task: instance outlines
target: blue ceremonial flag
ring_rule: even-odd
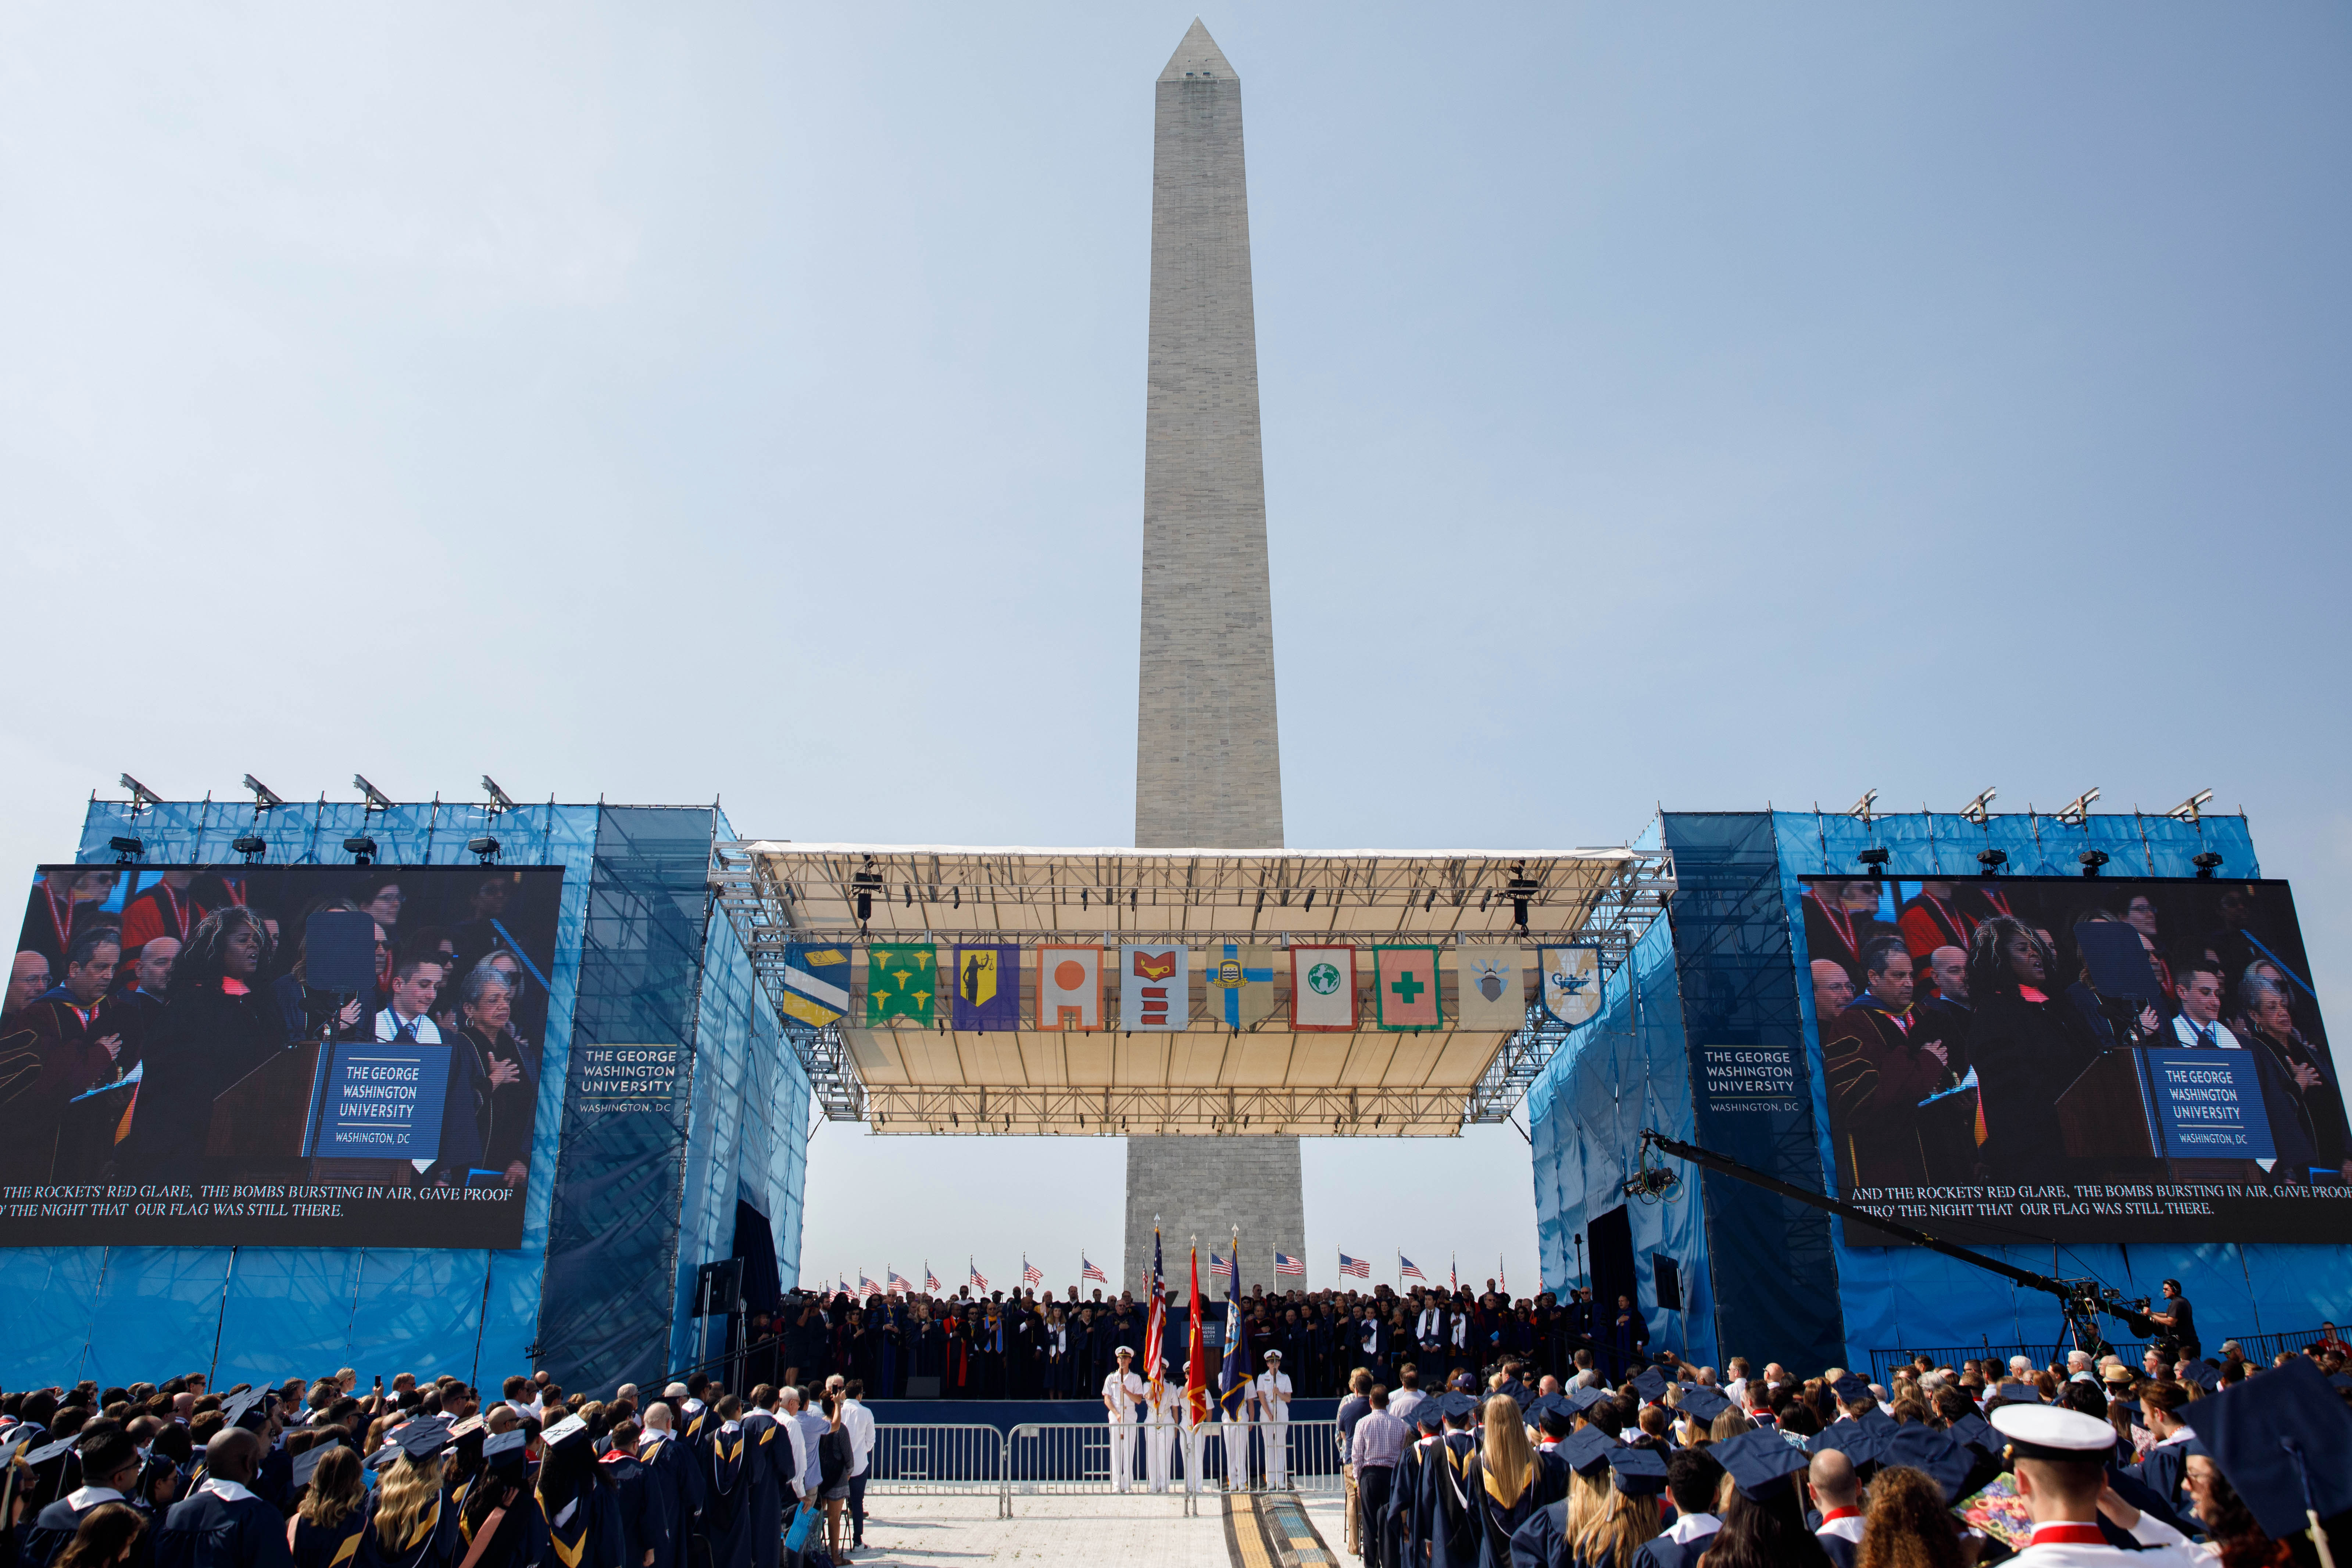
[[[781,1006],[789,1018],[816,1028],[835,1023],[841,1018],[850,1005],[851,960],[847,946],[792,943],[786,947],[783,974],[785,992]]]
[[[1247,1359],[1248,1335],[1243,1324],[1239,1271],[1236,1266],[1229,1275],[1224,1328],[1224,1355],[1221,1371],[1220,1403],[1227,1420],[1238,1420],[1252,1379]],[[1238,1259],[1238,1231],[1234,1233],[1234,1260]]]
[[[1232,1029],[1253,1026],[1272,1014],[1276,1002],[1274,984],[1276,953],[1274,947],[1230,943],[1223,944],[1221,954],[1213,952],[1211,971],[1205,979],[1211,1014]]]
[[[950,1027],[960,1030],[1017,1029],[1021,1019],[1020,947],[991,944],[955,946]]]

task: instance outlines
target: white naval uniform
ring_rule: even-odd
[[[2024,1568],[2209,1568],[2212,1560],[2173,1528],[2145,1512],[2130,1531],[2141,1548],[2130,1551],[2102,1542],[2029,1542],[2009,1561]],[[2037,1535],[2047,1527],[2037,1527]]]
[[[1243,1385],[1242,1396],[1231,1411],[1223,1413],[1223,1430],[1225,1451],[1225,1485],[1227,1490],[1246,1490],[1249,1486],[1249,1451],[1255,1387],[1254,1384]]]
[[[1111,1441],[1111,1479],[1115,1491],[1125,1492],[1133,1478],[1136,1437],[1135,1405],[1145,1398],[1149,1390],[1142,1378],[1132,1371],[1123,1373],[1115,1369],[1107,1374],[1100,1392],[1106,1402]]]
[[[1196,1419],[1186,1400],[1182,1388],[1176,1389],[1179,1432],[1182,1446],[1185,1489],[1187,1493],[1197,1494],[1202,1489],[1207,1425],[1204,1421]]]
[[[1277,1369],[1260,1373],[1251,1387],[1259,1407],[1262,1428],[1260,1436],[1267,1487],[1275,1489],[1287,1487],[1286,1447],[1287,1406],[1292,1395],[1292,1382]]]
[[[1148,1400],[1145,1435],[1147,1487],[1151,1492],[1165,1492],[1170,1489],[1171,1455],[1177,1434],[1177,1423],[1184,1404],[1183,1386],[1162,1380],[1159,1400]]]

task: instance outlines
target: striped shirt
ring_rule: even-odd
[[[1370,1468],[1395,1467],[1412,1434],[1407,1425],[1383,1409],[1373,1409],[1356,1423],[1350,1440],[1349,1462],[1360,1470]]]

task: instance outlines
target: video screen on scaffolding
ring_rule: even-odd
[[[30,890],[0,1020],[0,1246],[173,1245],[509,1247],[520,1242],[562,880],[562,868],[82,864],[41,868]]]
[[[1811,1060],[1825,1092],[1837,1194],[1869,1211],[1962,1242],[2352,1241],[2352,1138],[2288,884],[2283,881],[2092,879],[1934,879],[1802,878],[1801,925],[1814,1016]],[[1850,1244],[1885,1244],[1893,1238],[1853,1226]]]

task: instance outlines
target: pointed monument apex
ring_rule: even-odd
[[[1229,63],[1200,19],[1196,17],[1158,80],[1161,81],[1181,80],[1188,77],[1237,79]]]

